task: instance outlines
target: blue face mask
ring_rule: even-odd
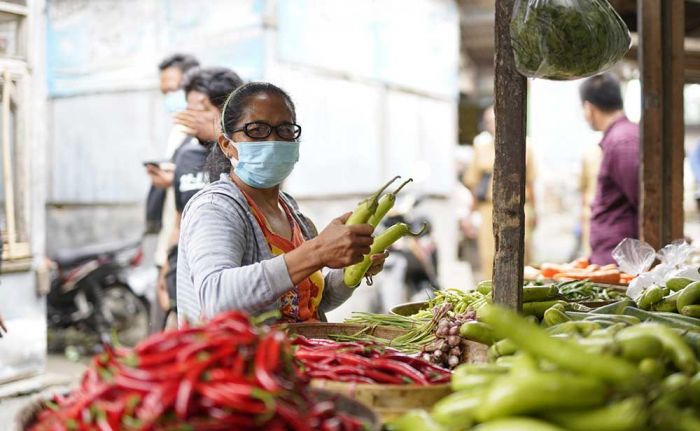
[[[233,142],[234,146],[238,152],[238,159],[231,159],[235,174],[246,184],[257,189],[269,189],[282,183],[291,173],[299,157],[299,142],[281,141],[261,141],[259,142]]]
[[[176,90],[178,91],[170,92],[166,93],[163,97],[163,101],[165,109],[168,113],[173,114],[177,112],[184,111],[187,107],[187,102],[184,90]]]

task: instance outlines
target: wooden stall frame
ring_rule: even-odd
[[[525,193],[527,81],[516,69],[510,35],[510,23],[515,0],[496,0],[495,35],[495,112],[496,122],[495,155],[493,185],[493,229],[495,237],[495,249],[493,283],[493,302],[515,309],[521,309],[523,278],[525,217],[524,213]]]

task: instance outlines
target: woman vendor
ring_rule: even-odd
[[[288,195],[280,191],[280,184],[289,176],[298,160],[301,130],[297,122],[294,104],[287,93],[272,84],[254,82],[242,86],[230,95],[222,108],[221,134],[208,159],[209,179],[218,178],[188,202],[182,218],[177,277],[177,304],[180,322],[206,319],[224,310],[239,309],[255,315],[277,309],[285,322],[324,320],[324,313],[337,307],[349,298],[354,290],[344,285],[342,268],[360,261],[371,250],[373,228],[369,225],[344,225],[349,213],[336,218],[322,232],[317,233],[313,224],[299,212],[296,202]],[[373,264],[367,274],[373,275],[381,271],[386,255],[372,255]]]

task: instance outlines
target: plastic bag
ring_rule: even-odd
[[[686,264],[693,251],[692,246],[681,239],[666,246],[657,252],[648,244],[642,241],[628,238],[624,240],[613,250],[612,254],[621,270],[637,276],[630,284],[625,294],[636,301],[645,289],[653,285],[665,285],[666,281],[673,277],[682,277],[694,280],[700,280],[699,270]],[[649,271],[649,270],[657,257],[661,263]]]
[[[633,275],[638,275],[648,271],[653,264],[656,258],[656,251],[650,245],[643,241],[636,239],[626,238],[620,242],[612,252],[612,256],[615,261],[622,272]]]
[[[657,256],[661,263],[676,268],[683,267],[690,256],[691,256],[693,249],[691,245],[683,240],[677,240],[658,251]]]
[[[511,39],[515,57],[516,67],[520,73],[528,77],[558,80],[570,80],[594,75],[609,68],[621,59],[630,48],[631,40],[627,26],[607,0],[518,0],[515,5],[510,25]]]
[[[648,272],[656,258],[656,251],[647,243],[636,239],[626,238],[612,251],[612,256],[617,263],[621,271],[637,276],[630,284],[626,292],[627,296],[635,300],[643,293],[646,288],[657,283],[661,274],[655,271]]]

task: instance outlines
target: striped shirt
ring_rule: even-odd
[[[210,184],[191,199],[183,211],[177,269],[177,302],[179,322],[189,321],[193,322],[208,318],[222,311],[237,309],[253,314],[280,309],[280,297],[294,288],[283,255],[274,256],[242,192],[224,173],[219,180]],[[343,270],[327,270],[324,275],[325,287],[319,308],[320,319],[324,320],[324,313],[335,308],[347,300],[354,291],[343,284]],[[288,195],[281,193],[281,197],[293,211],[293,216],[306,239],[313,238],[316,234],[313,224],[299,212],[296,202]]]

